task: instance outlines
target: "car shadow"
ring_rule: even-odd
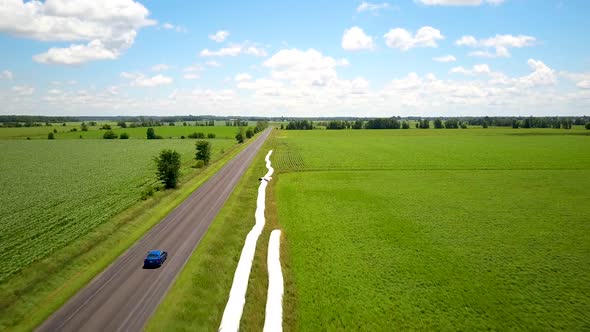
[[[161,266],[162,265],[158,266],[147,266],[143,265],[142,268],[143,269],[149,269],[147,270],[155,269],[159,269]]]

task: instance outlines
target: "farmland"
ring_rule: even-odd
[[[384,330],[399,329],[458,330],[490,329],[494,330],[547,329],[583,330],[589,327],[590,289],[590,212],[587,208],[590,191],[590,137],[582,130],[531,129],[519,130],[490,128],[459,130],[280,131],[273,139],[276,197],[278,220],[285,233],[294,285],[287,289],[287,307],[296,307],[295,320],[287,329],[308,330]]]
[[[38,127],[4,128],[0,128],[0,139],[26,139],[27,137],[33,139],[47,139],[47,134],[56,130],[55,139],[73,139],[102,138],[105,131],[99,128],[104,124],[108,124],[117,135],[124,133],[128,134],[130,138],[146,138],[146,127],[128,128],[122,128],[113,122],[104,122],[100,123],[95,126],[88,126],[88,131],[81,131],[80,123],[73,123],[69,122],[66,126],[58,125]],[[188,137],[191,133],[200,132],[206,134],[215,134],[217,138],[233,138],[238,130],[238,127],[224,126],[183,126],[182,123],[178,123],[174,126],[160,126],[154,127],[156,134],[166,138],[179,138],[182,136]],[[255,122],[250,124],[254,126]]]
[[[0,281],[34,261],[39,259],[79,238],[136,202],[151,188],[156,187],[154,158],[161,149],[168,148],[177,150],[182,156],[181,174],[198,174],[191,167],[194,156],[194,140],[53,140],[0,140],[0,149],[2,156],[0,171],[2,175],[0,198],[0,249],[3,253],[4,260],[0,270]],[[236,142],[232,139],[214,139],[213,144],[212,160],[217,160],[223,155],[221,151],[230,149]]]

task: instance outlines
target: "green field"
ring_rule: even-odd
[[[286,298],[286,306],[296,307],[295,318],[286,328],[300,330],[498,330],[582,330],[590,328],[590,215],[590,138],[584,130],[490,129],[461,130],[281,131],[273,138],[276,194],[279,222],[285,231],[294,286],[285,290],[294,293],[294,299]]]
[[[176,149],[182,156],[182,173],[199,174],[189,167],[194,164],[194,140],[136,140],[30,140],[0,140],[0,154],[2,158],[0,165],[1,182],[0,201],[0,250],[3,254],[3,262],[0,266],[0,281],[31,263],[83,236],[93,229],[140,200],[146,189],[157,187],[153,158],[164,148]],[[222,150],[227,150],[235,145],[235,140],[223,139],[213,139],[212,161],[218,160],[222,155]]]
[[[102,122],[95,126],[88,126],[88,131],[84,132],[80,131],[80,123],[67,123],[68,126],[56,125],[45,127],[0,128],[0,139],[25,139],[28,137],[32,139],[47,139],[47,134],[56,130],[55,139],[79,139],[81,135],[84,138],[102,138],[106,130],[98,129],[106,122]],[[187,137],[191,134],[197,132],[201,132],[206,135],[210,133],[215,134],[217,138],[233,139],[238,131],[238,127],[224,126],[183,126],[181,122],[173,126],[163,126],[153,127],[156,133],[164,138],[179,138],[183,136]],[[143,127],[137,128],[121,128],[113,122],[108,122],[111,126],[113,131],[118,135],[122,133],[127,133],[132,138],[146,138],[146,132],[147,128]],[[70,131],[75,128],[77,131]]]

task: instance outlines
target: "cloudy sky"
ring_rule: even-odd
[[[590,115],[590,0],[393,0],[369,2],[363,1],[261,1],[85,0],[49,0],[43,1],[0,0],[0,114],[83,115],[169,115],[192,114],[282,116],[535,115]]]

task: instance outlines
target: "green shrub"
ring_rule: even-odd
[[[51,140],[55,138],[55,136],[53,132],[50,132],[48,135],[48,139]]]
[[[156,139],[156,137],[155,132],[153,128],[147,128],[147,133],[146,133],[148,141],[150,139]]]
[[[149,187],[142,191],[141,195],[141,199],[144,200],[145,200],[150,197],[153,196],[154,192],[154,189],[151,187]]]
[[[212,133],[208,133],[207,136],[207,138],[211,139],[216,138],[216,134]]]
[[[120,139],[129,139],[129,135],[128,134],[124,132],[125,133],[123,133],[120,135]]]
[[[201,168],[205,166],[205,164],[203,160],[197,160],[194,166],[194,168]]]
[[[188,135],[189,138],[198,139],[202,139],[206,137],[204,133],[200,132],[196,132]]]
[[[585,128],[588,130],[590,130],[590,122],[588,122],[585,124]]]
[[[105,132],[103,136],[104,139],[116,139],[118,137],[113,131],[109,130]]]

